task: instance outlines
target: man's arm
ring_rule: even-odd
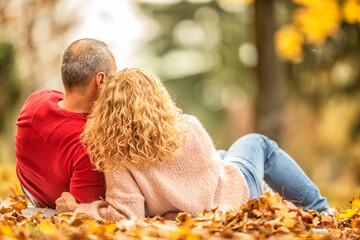
[[[95,170],[94,166],[92,165],[88,156],[83,148],[81,148],[74,157],[75,160],[69,188],[70,193],[74,196],[79,203],[89,203],[100,199],[100,196],[103,197],[105,196],[105,183],[104,174]]]

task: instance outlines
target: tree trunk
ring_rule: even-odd
[[[275,25],[274,12],[274,0],[255,0],[255,15],[256,41],[259,59],[257,69],[256,115],[256,130],[260,133],[264,134],[276,141],[280,141],[281,133],[282,111],[284,91],[284,85],[282,76],[280,63],[275,53],[274,40]]]

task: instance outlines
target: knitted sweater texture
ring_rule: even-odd
[[[218,155],[210,137],[196,117],[188,115],[183,115],[184,122],[187,126],[185,133],[185,145],[175,151],[174,158],[161,164],[153,165],[147,165],[136,168],[125,167],[120,165],[105,172],[106,186],[106,203],[100,200],[87,204],[80,204],[75,212],[94,219],[117,220],[124,218],[130,218],[134,216],[149,217],[171,213],[186,212],[194,217],[205,209],[212,209],[217,207],[221,211],[226,211],[232,209],[237,209],[249,199],[249,191],[244,177],[240,170],[234,165],[221,159]]]

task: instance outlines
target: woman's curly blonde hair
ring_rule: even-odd
[[[112,78],[105,82],[103,87],[86,124],[84,131],[81,136],[83,144],[86,148],[92,162],[98,171],[104,171],[104,164],[107,166],[113,166],[130,163],[135,166],[147,163],[159,163],[163,162],[171,157],[176,149],[180,147],[184,142],[184,130],[181,118],[182,112],[174,103],[161,81],[145,70],[136,68],[131,68],[117,72]]]

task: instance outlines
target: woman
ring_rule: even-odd
[[[274,191],[283,192],[286,200],[294,200],[295,204],[320,211],[328,210],[329,206],[325,198],[321,197],[318,189],[292,159],[272,141],[266,137],[258,134],[246,135],[235,142],[227,152],[217,152],[209,136],[201,124],[195,117],[184,114],[174,103],[162,83],[156,77],[144,70],[133,68],[120,71],[104,85],[83,132],[82,138],[92,162],[98,171],[104,171],[106,180],[106,199],[87,204],[77,204],[75,199],[68,193],[63,194],[57,201],[58,212],[74,211],[91,218],[117,220],[134,216],[150,216],[161,215],[168,217],[179,212],[186,212],[194,216],[204,210],[217,207],[222,211],[237,209],[250,199],[261,195],[261,184],[264,179]]]

